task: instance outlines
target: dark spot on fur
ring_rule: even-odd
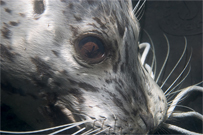
[[[68,7],[71,9],[73,9],[73,7],[74,7],[72,3],[70,3]]]
[[[73,35],[75,38],[78,34],[78,28],[74,27],[71,25],[70,24],[70,28],[73,33]]]
[[[94,20],[99,24],[102,29],[106,29],[106,27],[104,23],[102,23],[102,21],[97,17],[93,17]]]
[[[125,109],[123,104],[120,99],[119,99],[114,96],[113,98],[113,102],[120,108],[121,108],[121,109],[128,117],[130,115],[128,111]]]
[[[112,79],[117,85],[118,86],[121,88],[123,87],[122,84],[121,85],[117,79]]]
[[[125,29],[124,28],[120,23],[117,18],[117,24],[118,30],[120,37],[123,37]]]
[[[110,20],[110,22],[113,24],[115,24],[115,20],[111,15]]]
[[[128,100],[127,98],[124,94],[125,91],[121,91],[123,90],[121,89],[117,86],[114,88],[118,91],[125,101],[129,101]]]
[[[95,28],[99,28],[94,24],[96,23],[88,23],[87,25],[93,26]]]
[[[122,9],[122,4],[120,0],[119,3],[119,4]]]
[[[63,70],[58,72],[62,73],[61,74],[65,75],[69,75],[68,72],[69,71]]]
[[[125,64],[123,62],[120,67],[122,73],[124,73],[124,68]]]
[[[119,77],[118,81],[123,87],[124,85],[124,83],[123,82]]]
[[[114,40],[115,47],[118,48],[118,44],[117,40]]]
[[[4,1],[0,0],[0,5],[5,5],[6,3]]]
[[[12,12],[13,11],[7,8],[3,9],[8,13],[11,14]]]
[[[10,21],[10,23],[9,21],[10,25],[14,26],[18,26],[20,24],[18,22]]]
[[[93,5],[95,1],[93,0],[87,0],[87,1],[89,5]]]
[[[79,103],[83,103],[85,100],[85,99],[82,95],[82,91],[78,90],[78,89],[73,88],[71,89],[67,92],[70,92],[68,93],[74,96],[78,101]]]
[[[6,27],[3,27],[3,29],[1,29],[2,36],[5,38],[10,39],[12,34],[10,30]]]
[[[111,79],[105,79],[105,82],[109,84],[113,82],[112,81]]]
[[[53,54],[58,57],[59,57],[59,53],[56,51],[52,50]]]
[[[126,65],[128,65],[129,60],[128,47],[128,43],[126,41],[125,46],[125,53]]]
[[[31,75],[30,78],[31,78],[33,83],[34,83],[34,85],[40,88],[46,88],[47,86],[42,80],[33,75]]]
[[[11,52],[12,48],[7,47],[2,44],[0,44],[1,49],[1,53],[0,56],[3,58],[5,58],[11,61],[13,61],[13,59],[14,59],[16,55],[20,55],[20,54],[12,52],[12,50]]]
[[[22,17],[25,17],[25,14],[24,13],[20,13],[18,14]]]
[[[45,76],[51,77],[52,72],[53,74],[51,67],[45,62],[40,58],[36,56],[37,57],[32,58],[34,57],[31,57],[31,61],[33,62],[33,65],[34,63],[37,69],[37,72],[41,75],[42,74],[43,75],[47,75]]]
[[[132,113],[135,117],[138,113],[138,110],[135,110],[133,107],[132,109]]]
[[[1,83],[1,89],[8,93],[13,94],[18,94],[22,96],[26,96],[25,92],[21,89],[19,88],[14,87],[8,82],[3,82],[5,83]],[[3,81],[3,78],[2,79]]]
[[[149,94],[147,95],[152,96],[152,93],[150,92],[147,93]]]
[[[118,64],[119,64],[121,59],[120,52],[118,52],[118,59],[113,66],[113,69],[114,73],[117,73],[118,69]]]
[[[75,20],[79,22],[82,21],[82,18],[76,15],[74,15],[74,18],[77,19]]]
[[[42,14],[43,13],[45,9],[43,0],[34,0],[34,4],[33,2],[34,6],[33,7],[34,13],[38,14]]]
[[[98,89],[100,88],[98,88],[86,83],[78,83],[79,87],[85,89],[83,90],[94,92],[98,92]]]
[[[161,99],[159,95],[158,98],[160,102],[161,100]]]
[[[77,82],[73,80],[69,79],[68,79],[71,85],[73,85],[73,86],[77,84]]]
[[[62,86],[60,82],[56,81],[54,81],[53,84],[58,87],[61,87]]]

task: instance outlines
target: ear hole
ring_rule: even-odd
[[[45,9],[45,5],[44,0],[34,0],[33,6],[34,4],[33,9],[35,14],[42,14],[43,13]]]

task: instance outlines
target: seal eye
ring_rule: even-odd
[[[105,49],[104,44],[100,38],[93,36],[87,36],[80,40],[80,41],[77,47],[76,46],[76,50],[79,54],[81,58],[85,61],[90,64],[95,64],[101,62],[103,59],[104,61],[105,55]]]

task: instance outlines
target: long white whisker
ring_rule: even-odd
[[[94,129],[91,129],[81,134],[82,135],[90,134],[88,133],[90,132]]]
[[[203,87],[197,86],[191,86],[183,89],[182,90],[175,98],[167,111],[167,118],[169,118],[171,114],[174,110],[177,104],[183,96],[190,92],[190,91],[194,91],[195,90],[203,92]]]
[[[91,134],[100,130],[101,130],[101,128],[97,128],[92,131],[87,134]]]
[[[174,67],[165,80],[162,84],[160,88],[162,88],[168,79],[176,68],[178,64],[179,64],[183,57],[185,53],[187,46],[187,41],[186,37],[184,37],[185,41],[185,47],[183,52],[181,56],[178,61]]]
[[[174,94],[180,91],[175,92],[177,91],[173,92],[172,91],[178,87],[187,77],[189,74],[191,70],[191,66],[190,66],[188,71],[184,78],[173,88],[170,90],[171,91],[164,95],[167,97],[171,95],[172,94]],[[171,92],[172,92],[173,93],[171,93]]]
[[[194,135],[203,135],[200,133],[198,133],[187,130],[177,126],[170,124],[163,123],[163,126],[167,128],[172,130],[177,131],[183,134]]]
[[[139,0],[136,5],[133,9],[132,13],[133,11],[133,14],[135,14],[135,12],[137,9],[141,1],[142,0]]]
[[[171,92],[169,91],[170,89],[182,75],[188,66],[190,62],[192,54],[192,51],[189,58],[189,59],[181,73],[179,75],[168,88],[164,93],[165,94],[167,94],[168,91]]]
[[[145,4],[137,16],[138,21],[140,21],[143,16],[145,12]]]
[[[187,109],[191,111],[195,112],[195,110],[187,106],[181,105],[176,105],[176,107],[186,108]]]
[[[136,11],[135,16],[137,17],[138,12],[142,9],[140,8],[143,8],[144,3],[145,5],[146,0],[144,0],[142,4],[138,10]]]
[[[106,128],[94,134],[95,135],[97,135],[109,129],[109,128],[110,127]]]
[[[72,128],[83,124],[87,122],[81,121],[83,122],[80,122],[74,123],[74,125],[64,128],[60,130],[54,132],[48,135],[55,135],[56,134],[64,131]],[[92,120],[89,120],[90,123]]]
[[[155,55],[155,48],[154,48],[154,44],[152,39],[151,37],[147,31],[143,29],[144,32],[146,33],[149,39],[151,44],[152,52],[153,53],[153,60],[152,60],[151,69],[153,69],[153,67],[154,67],[154,78],[156,74],[156,55]],[[150,75],[151,73],[149,73]],[[155,66],[155,67],[154,66]]]
[[[86,129],[85,127],[83,128],[72,134],[72,135],[76,135]]]
[[[144,65],[147,55],[150,49],[150,47],[149,43],[143,43],[139,44],[139,47],[140,49],[145,47],[143,54],[142,52],[141,60],[141,64]]]
[[[20,132],[12,131],[5,131],[1,130],[0,133],[15,134],[27,134],[38,133],[52,130],[65,127],[77,124],[78,123],[86,123],[92,121],[90,120],[85,120],[87,121],[73,123],[67,124],[62,125],[50,128],[42,129],[41,130],[29,131]]]
[[[183,118],[188,117],[195,117],[203,121],[203,115],[197,112],[184,112],[180,113],[173,113],[172,112],[171,117]]]
[[[170,46],[167,36],[164,34],[163,34],[167,42],[167,54],[163,64],[159,73],[157,77],[156,82],[157,83],[164,68],[168,59],[168,58],[170,51]]]

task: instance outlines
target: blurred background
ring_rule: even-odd
[[[144,14],[140,21],[141,25],[141,29],[140,42],[150,42],[149,38],[143,30],[147,31],[151,38],[153,42],[155,47],[155,51],[157,62],[157,72],[155,77],[157,77],[166,56],[167,52],[167,43],[163,33],[167,36],[170,46],[170,52],[168,61],[161,77],[158,83],[160,86],[165,79],[176,64],[178,60],[181,56],[184,49],[185,44],[184,37],[185,36],[187,40],[187,48],[186,53],[174,72],[166,83],[162,89],[165,91],[181,72],[186,64],[189,58],[191,52],[192,52],[192,56],[190,64],[191,70],[189,75],[178,89],[184,88],[188,86],[193,85],[202,81],[202,24],[202,1],[194,1],[178,0],[172,1],[168,0],[162,1],[156,1],[148,0],[145,5],[144,10],[143,8]],[[203,132],[202,121],[192,118],[186,118],[182,119],[172,119],[168,122],[193,131],[201,133]],[[202,108],[202,104],[203,100],[201,92],[193,92],[186,96],[186,98],[179,104],[189,107],[202,114],[203,112]],[[175,133],[177,132],[168,131],[164,129],[160,129],[157,133],[162,133],[166,134]],[[182,107],[176,107],[176,110],[185,111],[191,111]],[[183,75],[178,82],[187,74],[189,67],[188,67]],[[148,58],[149,64],[151,63],[152,53]],[[137,2],[133,0],[134,4]]]

